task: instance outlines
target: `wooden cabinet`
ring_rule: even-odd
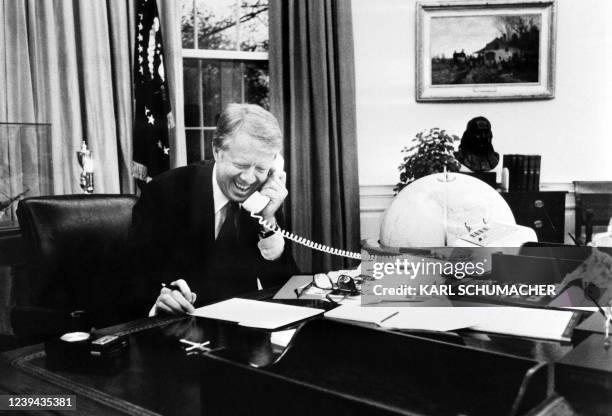
[[[540,191],[516,191],[514,192],[502,192],[501,195],[506,201],[510,207],[514,215],[517,224],[529,227],[534,229],[540,242],[546,242],[563,243],[565,235],[565,204],[566,192],[562,191],[552,191],[548,192]]]

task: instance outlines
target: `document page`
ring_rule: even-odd
[[[479,331],[504,334],[534,338],[545,339],[560,341],[570,341],[571,334],[571,330],[576,323],[578,316],[576,312],[559,310],[513,307],[496,307],[492,308],[486,308],[478,324],[470,328]]]
[[[395,307],[364,307],[359,304],[347,303],[325,313],[325,317],[333,319],[346,320],[365,323],[380,324],[390,318],[398,314],[398,313],[401,308]]]
[[[468,328],[479,323],[479,313],[471,308],[435,307],[412,307],[410,308],[401,308],[400,313],[381,324],[381,326],[389,329],[410,330],[447,331],[454,331],[459,329]]]
[[[361,322],[376,324],[387,329],[416,330],[443,331],[450,331],[469,327],[478,323],[478,314],[465,308],[431,307],[372,307],[350,304],[346,304],[325,313],[325,317],[329,318]]]
[[[559,341],[570,341],[571,330],[576,323],[577,315],[570,311],[515,307],[371,307],[347,304],[325,313],[325,317],[337,319],[362,322],[375,324],[388,329],[409,330],[452,331],[463,329],[502,334]]]
[[[192,314],[193,316],[235,322],[243,326],[246,326],[265,329],[275,329],[324,313],[322,309],[304,307],[237,298],[233,298],[228,300],[201,307],[195,310]]]

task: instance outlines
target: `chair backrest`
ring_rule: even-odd
[[[576,236],[580,237],[582,233],[582,226],[585,225],[585,242],[591,241],[593,226],[603,225],[607,225],[612,215],[612,181],[574,181],[574,188],[576,204],[575,221],[575,228]]]
[[[132,210],[137,198],[131,195],[65,195],[27,198],[19,202],[17,214],[22,233],[30,272],[26,282],[21,282],[18,286],[17,302],[23,305],[64,310],[84,310],[108,317],[113,314],[104,315],[106,309],[120,307],[121,290],[125,283],[128,258],[128,235],[131,224]]]

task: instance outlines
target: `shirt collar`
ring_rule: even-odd
[[[216,168],[216,162],[213,167],[212,176],[212,185],[213,191],[214,209],[215,215],[218,214],[229,201],[227,197],[222,191],[217,181]]]

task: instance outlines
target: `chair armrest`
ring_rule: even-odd
[[[48,338],[65,333],[70,327],[70,313],[67,311],[29,306],[14,306],[10,312],[12,328],[15,335],[21,344],[31,344],[41,342]]]

